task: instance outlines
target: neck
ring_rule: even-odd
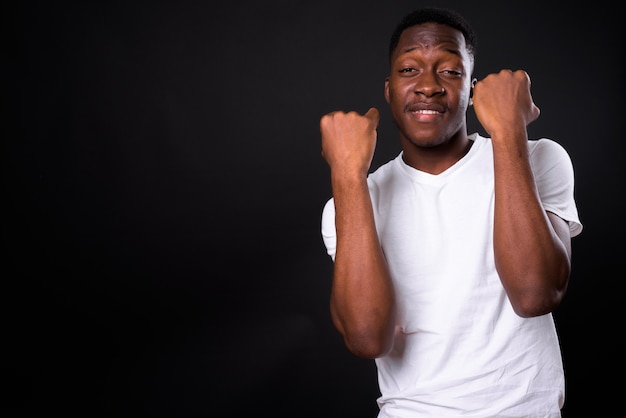
[[[458,135],[436,146],[420,146],[403,139],[403,159],[406,164],[418,170],[435,175],[439,174],[446,170],[455,164],[468,153],[474,141],[469,139],[467,135]]]

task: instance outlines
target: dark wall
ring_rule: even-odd
[[[228,416],[249,416],[255,412],[284,417],[375,417],[377,392],[374,363],[349,356],[330,322],[327,308],[332,267],[319,235],[320,210],[331,193],[327,167],[320,155],[318,118],[329,110],[379,108],[383,111],[374,166],[391,159],[400,149],[383,97],[388,37],[396,21],[420,2],[320,1],[227,2],[219,6],[199,1],[30,2],[6,7],[2,17],[13,52],[6,61],[3,129],[2,304],[4,407],[15,417],[43,409],[70,417],[205,417],[224,409]],[[547,136],[566,146],[575,165],[577,201],[585,231],[573,241],[574,269],[567,299],[555,314],[562,341],[568,392],[564,417],[579,417],[589,406],[601,416],[613,416],[617,391],[604,381],[622,360],[624,348],[618,323],[618,291],[624,270],[622,176],[616,161],[624,147],[617,127],[623,123],[623,27],[614,10],[597,1],[592,7],[555,9],[546,2],[448,2],[430,3],[455,7],[472,21],[479,35],[478,78],[502,68],[527,69],[533,82],[533,97],[543,113],[529,128],[532,138]],[[470,130],[480,130],[470,113]]]

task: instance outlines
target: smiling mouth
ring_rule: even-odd
[[[404,110],[410,112],[414,114],[423,115],[432,115],[441,114],[445,113],[446,109],[443,105],[435,103],[418,102],[414,102],[406,105]]]
[[[443,116],[445,112],[439,110],[429,109],[410,109],[409,113],[412,119],[418,122],[429,123],[433,123],[439,121]]]

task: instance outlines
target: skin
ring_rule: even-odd
[[[473,142],[468,139],[466,117],[471,95],[476,116],[492,140],[494,156],[495,192],[494,236],[496,268],[514,311],[521,317],[533,317],[551,312],[558,307],[566,291],[570,273],[571,249],[569,227],[565,221],[542,208],[531,169],[527,148],[527,126],[539,116],[540,111],[533,102],[530,91],[530,79],[525,71],[501,70],[477,82],[471,79],[474,59],[468,54],[462,32],[444,25],[426,22],[409,28],[402,33],[398,46],[392,55],[390,74],[385,81],[384,94],[397,127],[406,163],[419,170],[437,175],[453,165],[467,153]],[[392,347],[395,330],[395,304],[392,281],[378,238],[367,183],[367,177],[376,146],[379,111],[372,107],[365,113],[336,111],[321,117],[322,154],[329,166],[336,213],[337,245],[330,302],[332,320],[349,350],[358,357],[373,358],[385,355]]]

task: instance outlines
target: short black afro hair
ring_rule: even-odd
[[[464,35],[467,49],[472,58],[475,58],[477,50],[477,37],[473,29],[465,18],[458,13],[450,9],[442,8],[429,7],[416,10],[406,15],[398,24],[394,30],[390,39],[389,50],[389,56],[390,60],[394,51],[397,46],[401,35],[404,30],[415,25],[423,23],[437,23],[446,25],[458,30]]]

